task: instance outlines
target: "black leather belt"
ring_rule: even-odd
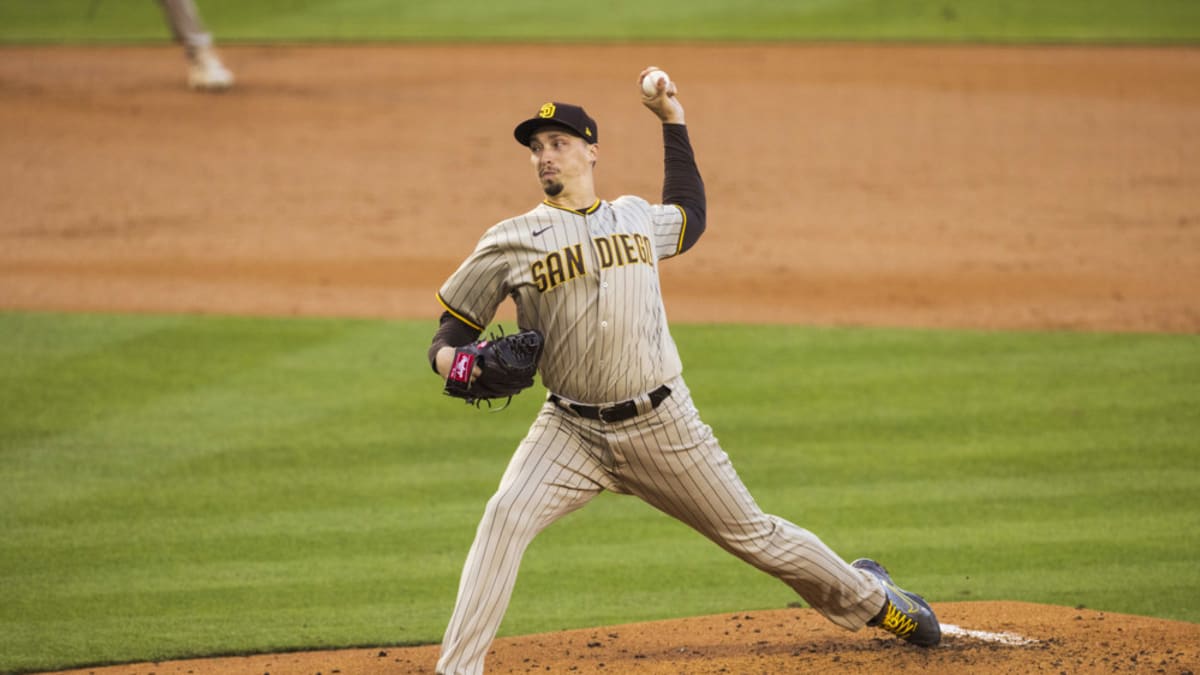
[[[550,402],[573,411],[582,417],[612,423],[623,421],[634,417],[639,414],[636,400],[630,400],[603,407],[586,405],[567,401],[552,393],[548,398]],[[671,393],[671,389],[664,384],[648,394],[652,409],[656,409]]]

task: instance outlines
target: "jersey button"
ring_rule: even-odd
[[[609,285],[608,282],[602,282],[602,288],[608,288]]]
[[[602,321],[600,325],[601,325],[602,328],[607,328],[608,324],[608,322],[606,321]]]

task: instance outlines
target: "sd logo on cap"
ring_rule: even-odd
[[[520,123],[514,130],[514,137],[523,146],[528,146],[533,134],[541,128],[547,126],[558,126],[582,138],[590,144],[598,143],[598,130],[596,122],[586,113],[582,107],[560,102],[548,102],[541,106],[536,116]]]

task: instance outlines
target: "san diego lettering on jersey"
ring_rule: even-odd
[[[574,244],[552,252],[530,264],[533,280],[537,289],[544,293],[588,273],[581,243]],[[596,237],[591,241],[600,270],[638,263],[654,266],[652,243],[649,237],[639,234],[616,233],[605,237]]]

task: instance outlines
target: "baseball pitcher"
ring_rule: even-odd
[[[530,211],[492,226],[436,294],[445,310],[429,351],[431,365],[451,387],[468,392],[501,360],[479,355],[476,341],[506,297],[516,302],[518,324],[536,347],[528,352],[550,393],[487,504],[463,569],[455,607],[443,640],[437,672],[445,675],[482,674],[485,656],[507,608],[524,550],[542,529],[585,504],[603,490],[633,495],[689,526],[741,560],[783,581],[831,622],[850,630],[877,625],[916,645],[932,646],[940,640],[939,623],[922,597],[897,588],[881,565],[863,558],[849,565],[812,533],[760,509],[693,404],[668,326],[660,289],[658,265],[691,249],[706,229],[706,198],[675,84],[648,67],[637,78],[642,103],[662,122],[665,161],[661,204],[630,195],[604,201],[595,194],[594,173],[600,154],[598,125],[581,106],[549,101],[514,129],[515,139],[524,147],[545,198]],[[653,73],[658,84],[641,89],[642,81]]]

